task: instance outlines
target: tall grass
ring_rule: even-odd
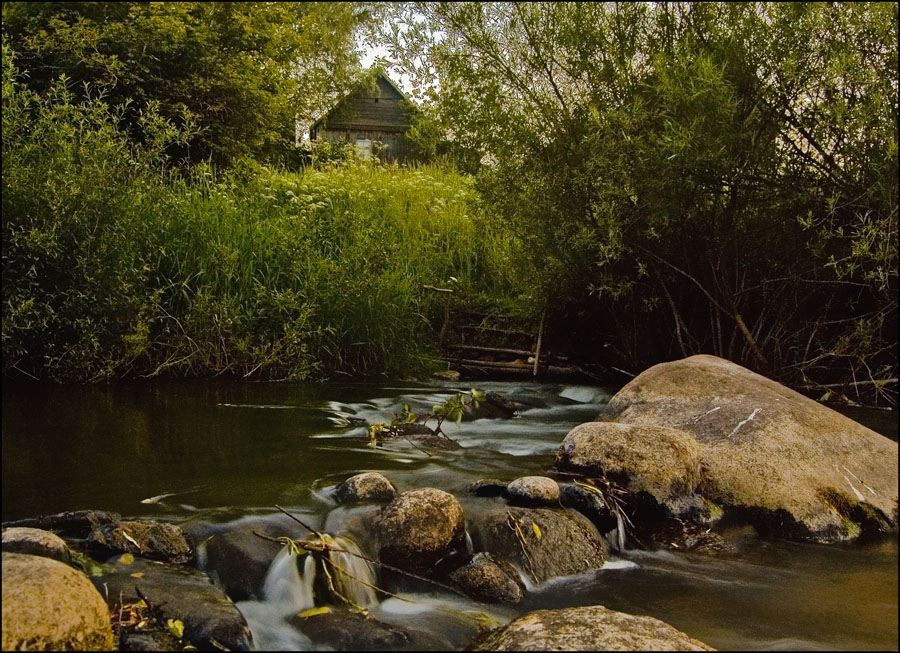
[[[44,97],[33,96],[16,84],[13,62],[4,47],[3,78],[3,243],[2,335],[4,372],[65,381],[101,380],[129,376],[230,374],[253,378],[318,378],[333,375],[411,374],[425,370],[433,358],[447,294],[430,292],[425,286],[453,287],[455,303],[505,301],[514,286],[512,266],[514,243],[481,217],[471,178],[437,167],[401,168],[359,163],[297,173],[271,170],[249,161],[224,174],[203,166],[178,175],[166,168],[160,156],[165,144],[180,135],[150,113],[146,119],[157,123],[160,141],[134,147],[116,127],[116,114],[99,99],[75,106],[61,84]]]

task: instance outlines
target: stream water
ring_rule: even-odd
[[[498,391],[530,406],[515,420],[478,420],[444,427],[464,448],[457,451],[422,451],[402,440],[372,449],[358,420],[387,421],[405,404],[422,413],[466,386],[458,384],[250,384],[193,381],[90,387],[3,386],[2,399],[2,521],[86,508],[116,511],[127,517],[226,522],[273,512],[275,503],[305,516],[318,527],[335,534],[352,510],[336,507],[330,489],[348,476],[363,471],[381,471],[402,491],[429,485],[460,495],[466,483],[483,478],[511,479],[552,471],[557,446],[574,425],[594,418],[613,391],[594,387],[504,382],[478,383],[479,388]],[[735,531],[739,553],[725,557],[664,552],[624,551],[596,572],[551,580],[531,590],[521,606],[490,608],[487,617],[503,622],[529,610],[600,604],[616,610],[656,617],[718,649],[898,649],[898,539],[865,545],[823,546],[758,540],[750,531]],[[311,643],[283,621],[284,611],[311,605],[309,569],[300,569],[284,554],[272,564],[263,601],[240,601],[259,649],[307,650]],[[475,631],[485,607],[424,585],[419,592],[371,605],[375,617],[436,633],[461,647]],[[850,416],[896,440],[896,413],[855,410]]]

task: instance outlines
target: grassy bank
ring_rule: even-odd
[[[408,374],[426,369],[432,363],[447,294],[431,292],[423,286],[452,287],[456,304],[506,302],[512,290],[513,241],[491,228],[480,215],[470,178],[436,167],[404,169],[359,163],[302,172],[274,171],[249,162],[222,175],[204,166],[179,175],[166,169],[160,152],[179,132],[156,117],[158,140],[135,148],[118,129],[115,114],[102,101],[74,104],[61,85],[44,97],[33,96],[14,83],[15,72],[4,51],[3,106],[3,250],[2,333],[4,374],[70,382],[168,374],[191,376],[230,374],[255,378],[319,378],[334,375]]]

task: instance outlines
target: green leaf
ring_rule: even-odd
[[[322,606],[305,610],[298,613],[298,616],[305,619],[314,616],[322,614],[327,614],[332,611],[330,607],[326,606]]]

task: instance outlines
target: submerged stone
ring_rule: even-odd
[[[505,493],[507,485],[506,482],[495,479],[481,479],[470,483],[466,486],[465,490],[470,493],[480,497],[498,497]]]
[[[386,623],[355,611],[331,608],[327,611],[305,616],[301,613],[290,617],[287,622],[305,635],[315,644],[337,651],[380,651],[403,650],[416,651],[439,650],[450,650],[448,643],[430,634]]]
[[[80,510],[63,512],[57,514],[19,520],[4,523],[2,527],[29,527],[52,531],[64,537],[85,538],[95,529],[105,524],[120,522],[121,517],[118,513],[96,510]]]
[[[490,391],[485,394],[485,398],[479,404],[477,408],[468,403],[464,408],[464,414],[467,420],[486,419],[510,419],[516,416],[518,411],[518,406],[514,402],[497,392]]]

